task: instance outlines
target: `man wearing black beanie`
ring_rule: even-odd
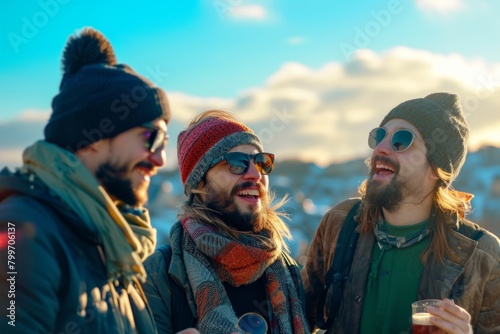
[[[306,264],[301,273],[306,294],[309,325],[326,329],[331,333],[374,333],[381,334],[410,333],[412,329],[412,302],[425,299],[436,299],[435,304],[419,316],[415,316],[415,321],[429,326],[424,332],[465,334],[480,333],[500,333],[500,241],[498,237],[466,219],[472,195],[453,190],[452,184],[465,162],[469,129],[457,95],[441,92],[403,102],[391,110],[377,127],[370,132],[368,142],[373,152],[368,164],[370,172],[360,188],[361,199],[350,199],[338,204],[324,215],[309,250]],[[344,252],[353,255],[346,271],[331,269]],[[354,229],[351,239],[346,232],[349,225]],[[413,333],[424,333],[413,327]]]
[[[152,228],[145,206],[150,179],[165,162],[165,147],[167,143],[167,126],[170,119],[170,109],[165,92],[124,64],[118,64],[109,41],[99,32],[90,27],[69,38],[64,50],[62,63],[63,75],[59,92],[52,101],[52,113],[44,132],[45,138],[26,148],[23,154],[23,166],[14,172],[4,169],[0,174],[0,235],[4,236],[0,241],[0,257],[7,267],[7,280],[3,274],[0,283],[1,333],[156,333],[156,328],[140,285],[146,276],[142,261],[154,251],[156,240],[156,230]]]

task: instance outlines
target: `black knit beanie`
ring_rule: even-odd
[[[76,151],[104,138],[112,138],[123,132],[162,117],[167,123],[170,119],[170,110],[166,93],[151,82],[138,74],[126,65],[117,63],[112,46],[103,34],[91,28],[85,28],[81,33],[69,38],[65,47],[62,60],[63,76],[60,86],[60,91],[52,100],[52,114],[44,130],[45,140],[71,151]]]
[[[431,163],[452,175],[450,182],[458,176],[460,170],[464,163],[467,152],[467,143],[469,135],[469,127],[465,118],[457,95],[449,93],[434,93],[422,98],[414,99],[401,103],[389,112],[379,125],[382,126],[392,119],[399,118],[406,120],[415,126],[422,135],[427,147],[427,155]]]

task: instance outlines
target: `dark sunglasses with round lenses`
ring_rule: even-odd
[[[406,129],[401,129],[396,131],[392,134],[391,141],[391,145],[392,149],[396,152],[403,152],[407,150],[412,144],[414,140],[415,136],[410,130]],[[388,136],[388,132],[385,128],[381,127],[377,127],[372,130],[369,135],[368,142],[370,148],[374,149]]]
[[[165,130],[159,127],[155,126],[150,123],[146,123],[141,126],[150,130],[146,134],[146,138],[145,147],[150,153],[154,153],[157,149],[161,147],[165,147],[168,141],[169,136],[167,134]]]
[[[227,162],[228,169],[232,174],[237,175],[241,175],[245,174],[248,170],[250,165],[251,160],[253,160],[256,167],[260,174],[267,175],[271,173],[274,167],[275,155],[270,153],[263,152],[254,154],[248,154],[240,152],[229,152],[220,157],[215,159],[210,166],[211,168],[220,162],[224,160]]]

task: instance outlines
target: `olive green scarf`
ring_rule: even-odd
[[[112,200],[97,180],[74,154],[57,146],[44,141],[38,141],[23,152],[23,170],[34,174],[38,177],[87,224],[91,227],[95,226],[104,248],[105,262],[109,279],[115,279],[122,277],[130,281],[134,276],[144,282],[147,275],[141,262],[154,251],[156,240],[156,230],[152,228],[147,210],[142,208],[139,215],[133,214],[139,210],[124,212],[126,206]]]

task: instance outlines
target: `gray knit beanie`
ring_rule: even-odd
[[[467,143],[469,135],[469,126],[465,118],[457,95],[449,93],[440,92],[431,94],[423,98],[409,100],[398,105],[387,114],[380,124],[382,126],[392,119],[399,118],[406,120],[415,126],[422,135],[427,147],[427,155],[431,163],[452,175],[450,182],[458,176],[460,170],[464,163],[467,152]]]

